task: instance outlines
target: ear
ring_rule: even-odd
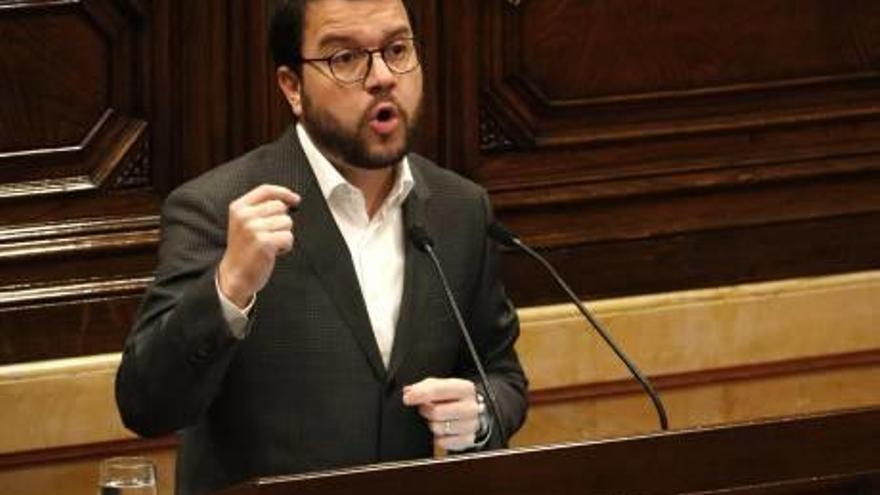
[[[300,77],[292,70],[286,66],[280,66],[276,72],[278,85],[284,95],[297,119],[300,119],[302,115],[302,103],[301,92],[302,86]]]

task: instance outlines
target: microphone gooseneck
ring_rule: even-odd
[[[433,249],[434,241],[421,225],[411,225],[408,230],[409,237],[415,246],[428,255],[443,287],[449,307],[455,318],[470,355],[474,363],[486,394],[490,408],[502,440],[502,448],[508,448],[507,432],[502,419],[500,407],[493,389],[489,381],[472,339],[454,297],[441,265]]]
[[[496,221],[488,227],[487,231],[489,236],[501,244],[519,249],[540,263],[551,275],[557,284],[564,292],[607,344],[624,364],[649,396],[657,413],[661,429],[665,431],[668,430],[668,422],[665,408],[659,396],[649,381],[616,343],[601,323],[590,312],[548,261],[533,249],[524,243],[511,231]]]

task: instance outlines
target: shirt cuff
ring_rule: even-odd
[[[214,279],[223,317],[227,324],[232,336],[240,340],[245,338],[248,320],[248,317],[256,301],[256,296],[252,297],[247,306],[243,309],[238,308],[235,304],[226,297],[220,289],[218,277],[216,273]]]

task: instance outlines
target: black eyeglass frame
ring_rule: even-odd
[[[372,70],[374,61],[374,55],[378,52],[389,71],[397,75],[402,75],[410,73],[414,71],[422,65],[422,55],[423,51],[421,43],[417,38],[400,38],[389,42],[377,48],[370,49],[366,48],[345,49],[339,50],[327,57],[315,58],[300,58],[300,62],[304,64],[308,63],[325,62],[330,75],[334,80],[341,84],[351,85],[355,84],[362,83],[368,78]],[[347,51],[362,53],[366,53],[368,57],[367,67],[362,77],[352,80],[347,80],[339,78],[334,71],[331,61],[341,53]],[[400,41],[411,41],[415,54],[416,63],[412,68],[405,71],[400,71],[393,68],[388,62],[385,57],[385,50]]]

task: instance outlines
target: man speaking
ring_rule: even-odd
[[[520,327],[499,279],[495,249],[484,235],[493,213],[482,188],[408,151],[421,109],[423,86],[419,44],[403,0],[290,0],[282,2],[273,18],[270,36],[279,84],[297,120],[280,139],[213,170],[173,191],[163,206],[159,267],[126,344],[116,383],[117,403],[126,426],[147,437],[180,431],[177,495],[207,493],[254,477],[431,456],[435,445],[452,451],[503,446],[502,431],[515,432],[525,419],[527,382],[513,347]],[[429,258],[414,246],[406,232],[414,226],[433,238],[436,250],[499,403],[500,417],[489,415],[483,403],[484,391]]]

